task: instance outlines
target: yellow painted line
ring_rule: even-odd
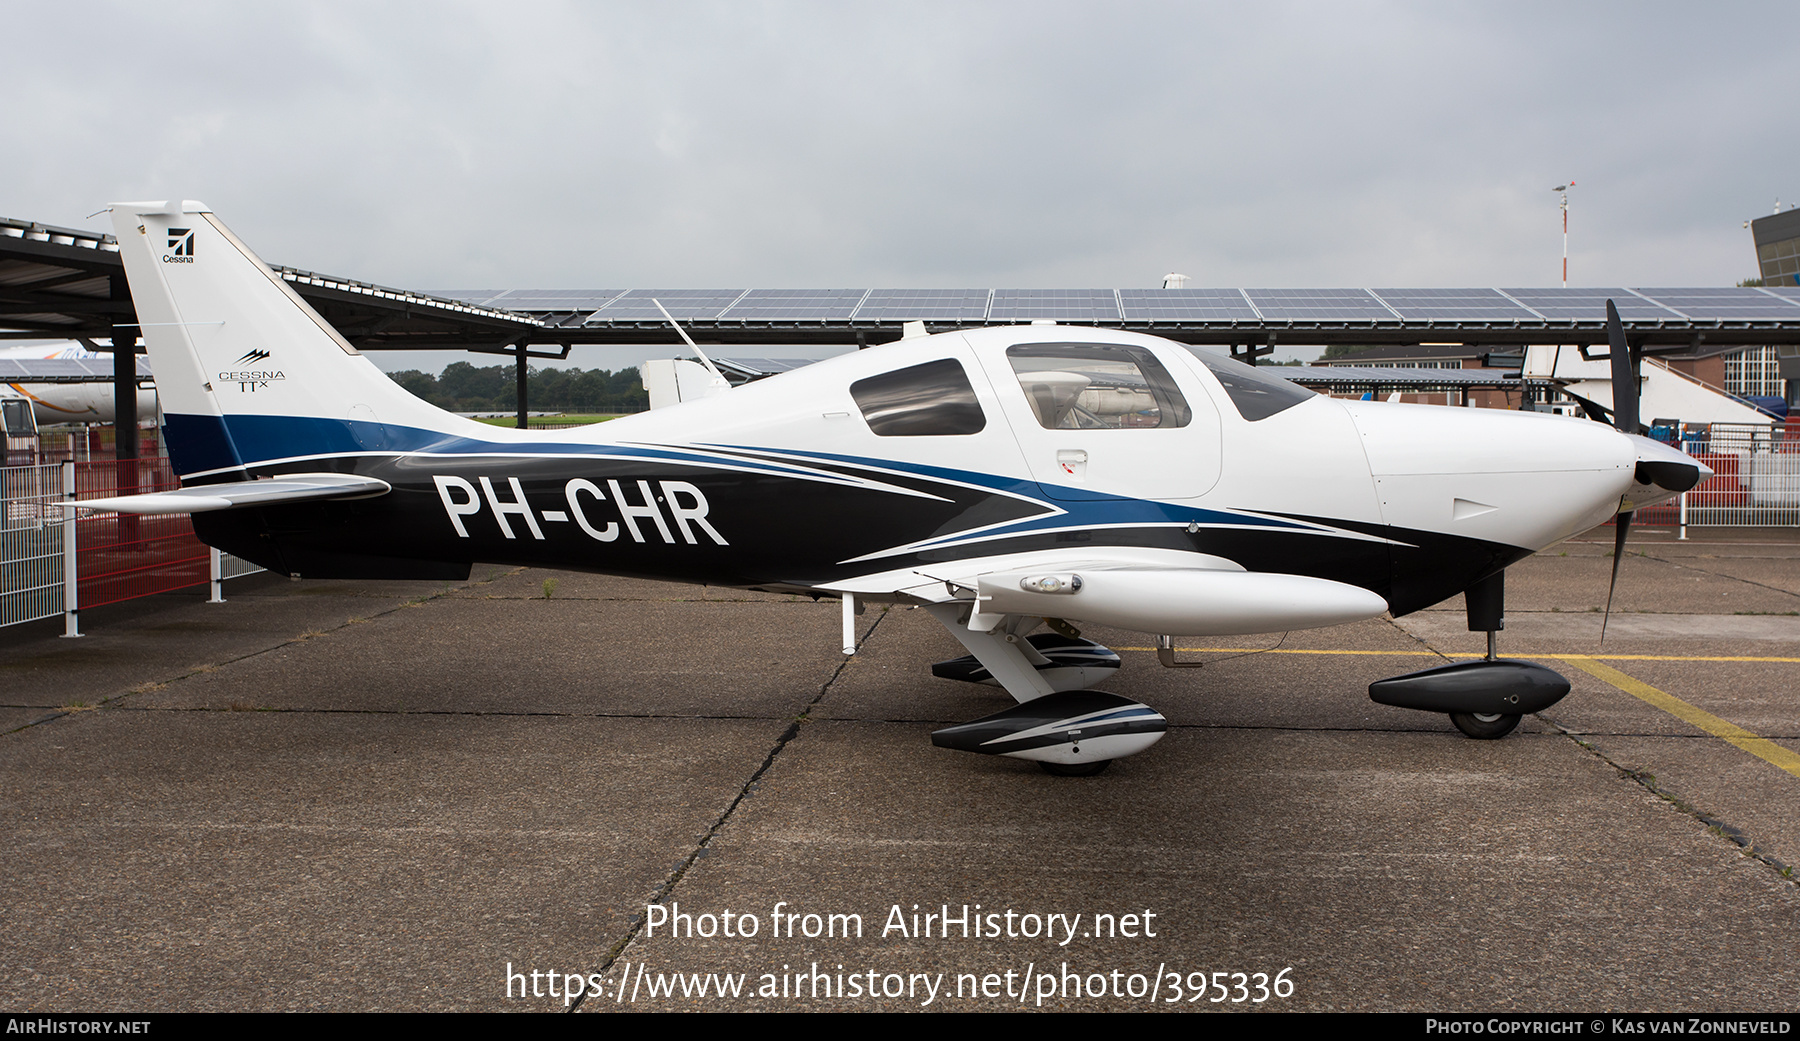
[[[1570,655],[1563,658],[1568,663],[1641,700],[1740,748],[1795,776],[1800,778],[1800,755],[1673,696],[1588,657]]]
[[[1509,652],[1502,656],[1515,658],[1561,660],[1583,659],[1596,660],[1632,660],[1688,662],[1743,662],[1800,663],[1800,657],[1752,656],[1692,656],[1589,653],[1543,653]],[[1200,653],[1320,655],[1405,656],[1416,657],[1485,658],[1484,652],[1449,652],[1330,649],[1270,649],[1213,647],[1193,648],[1178,648],[1177,653]],[[1116,651],[1155,652],[1156,647],[1114,647]]]
[[[1531,657],[1561,660],[1583,659],[1602,660],[1682,661],[1703,662],[1745,662],[1800,663],[1800,658],[1771,656],[1698,656],[1607,654],[1603,653],[1585,654],[1553,654],[1536,655],[1515,655],[1515,657]],[[1460,655],[1467,657],[1479,657],[1483,655]]]
[[[1421,651],[1342,650],[1320,649],[1270,649],[1213,647],[1193,648],[1176,647],[1178,653],[1254,653],[1287,654],[1408,656],[1442,657],[1435,652]],[[1113,647],[1114,651],[1142,651],[1155,652],[1156,647]]]
[[[1660,661],[1796,663],[1800,658],[1785,657],[1621,655],[1555,653],[1551,654],[1516,654],[1511,657],[1559,660],[1566,662],[1637,698],[1743,750],[1764,760],[1796,777],[1800,777],[1800,755],[1667,693],[1633,678],[1603,663],[1597,659]],[[1219,648],[1183,648],[1186,653],[1246,653],[1322,655],[1440,656],[1433,652],[1421,651]],[[1155,651],[1154,647],[1121,647],[1114,650],[1137,651]],[[1480,654],[1452,654],[1445,657],[1483,658]]]

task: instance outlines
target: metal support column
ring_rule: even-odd
[[[137,328],[131,325],[115,324],[112,328],[113,360],[113,378],[115,402],[115,458],[119,460],[139,458],[138,432],[136,344]],[[130,303],[129,291],[124,274],[115,274],[110,277],[110,292],[112,301]],[[119,315],[121,321],[130,315]]]
[[[65,638],[80,637],[78,617],[78,564],[76,540],[77,534],[77,512],[74,507],[66,506],[62,508],[62,558],[64,585]],[[61,465],[63,494],[66,501],[74,501],[76,488],[75,463],[71,460]]]
[[[516,425],[518,429],[526,429],[528,425],[528,353],[526,345],[522,343],[517,346],[515,366],[516,405],[517,411]]]
[[[117,315],[112,331],[115,408],[115,443],[116,495],[130,495],[138,492],[140,451],[136,355],[137,327],[123,322],[133,314]],[[110,276],[110,294],[113,302],[129,302],[130,296],[126,277],[121,273]],[[124,541],[135,541],[140,520],[136,514],[121,514],[119,522]]]

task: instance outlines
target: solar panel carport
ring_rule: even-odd
[[[1247,358],[1284,346],[1451,343],[1491,346],[1605,344],[1604,300],[1616,301],[1633,347],[1648,350],[1800,343],[1800,288],[1612,288],[916,289],[516,289],[418,293],[278,266],[278,274],[356,346],[371,350],[460,348],[515,357],[522,418],[528,359],[564,356],[576,344],[676,344],[654,301],[659,301],[702,343],[751,345],[878,344],[899,339],[905,322],[922,321],[930,332],[1037,321],[1131,329],[1186,342],[1227,346]],[[0,217],[0,339],[65,338],[136,343],[136,320],[113,236]],[[135,365],[116,366],[123,424],[136,375]]]
[[[1614,299],[1634,346],[1691,348],[1695,343],[1757,345],[1800,342],[1800,288],[1696,288],[1648,289],[1601,288],[1095,289],[684,289],[441,291],[439,295],[481,306],[527,313],[544,323],[538,335],[557,343],[646,343],[667,341],[671,332],[651,301],[658,300],[700,341],[733,344],[876,344],[898,338],[904,321],[923,321],[930,332],[1042,320],[1140,330],[1184,342],[1220,345],[1290,345],[1460,343],[1502,346],[1534,344],[1594,345],[1606,343],[1604,301]]]

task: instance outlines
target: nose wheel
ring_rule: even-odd
[[[1447,714],[1454,726],[1468,738],[1495,741],[1515,731],[1524,714],[1538,712],[1553,705],[1571,690],[1567,679],[1536,663],[1497,658],[1497,632],[1503,628],[1504,570],[1479,581],[1465,591],[1469,631],[1487,634],[1487,654],[1484,660],[1458,662],[1376,682],[1369,686],[1369,695],[1376,703]]]
[[[1086,763],[1068,764],[1042,761],[1038,764],[1046,773],[1061,777],[1085,777],[1097,775],[1105,771],[1112,761],[1109,759]]]
[[[1449,717],[1453,724],[1468,737],[1483,740],[1490,740],[1502,738],[1514,730],[1522,719],[1521,715],[1515,714],[1451,712]]]

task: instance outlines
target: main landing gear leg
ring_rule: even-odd
[[[1028,655],[1025,648],[1029,646],[1017,632],[1016,618],[1010,615],[992,630],[984,631],[971,629],[968,624],[973,605],[961,602],[927,605],[926,609],[975,657],[993,679],[1021,704],[1057,692],[1049,680],[1039,674],[1035,651]]]
[[[1483,660],[1454,663],[1376,682],[1369,687],[1370,698],[1379,703],[1447,714],[1457,729],[1472,739],[1489,740],[1504,737],[1516,728],[1524,714],[1548,708],[1568,693],[1570,686],[1564,677],[1535,663],[1497,658],[1497,633],[1504,628],[1504,570],[1475,583],[1465,592],[1469,631],[1487,633],[1487,655]]]
[[[989,717],[933,732],[932,739],[936,746],[1037,761],[1048,773],[1085,776],[1101,772],[1111,760],[1140,752],[1154,743],[1166,730],[1166,719],[1152,709],[1124,697],[1094,690],[1060,690],[1035,659],[1045,659],[1020,633],[1028,629],[1028,619],[974,615],[972,603],[954,602],[926,607],[1019,704]],[[992,628],[970,628],[972,624],[992,624]]]

